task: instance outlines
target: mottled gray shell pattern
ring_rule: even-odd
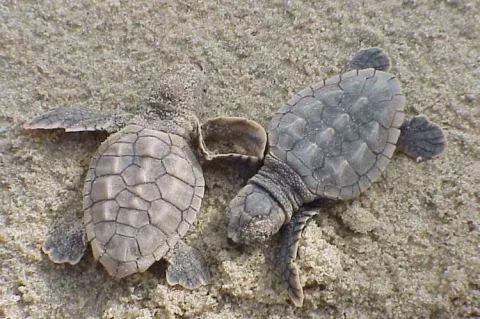
[[[268,129],[270,150],[271,154],[285,162],[299,174],[312,193],[329,198],[345,200],[353,198],[370,186],[386,168],[395,150],[400,133],[400,128],[405,119],[404,110],[405,100],[401,92],[399,81],[392,74],[372,69],[353,70],[308,87],[297,94],[280,109],[269,123]]]

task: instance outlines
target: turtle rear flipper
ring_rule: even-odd
[[[442,129],[438,126],[430,121],[423,115],[419,115],[409,119],[406,119],[400,129],[401,133],[397,143],[397,149],[414,158],[432,159],[440,155],[446,147],[446,140]]]
[[[297,212],[283,230],[279,264],[282,280],[286,285],[290,296],[295,306],[302,307],[304,298],[303,291],[300,281],[299,271],[294,262],[296,258],[300,239],[302,235],[302,232],[308,220],[312,217],[318,214],[318,210],[313,210],[309,208],[304,210]]]
[[[51,260],[56,263],[69,263],[73,265],[78,263],[83,256],[86,248],[86,238],[83,223],[80,219],[79,221],[75,221],[61,224],[54,228],[48,235],[42,247],[43,252],[48,255]]]
[[[168,284],[173,286],[179,284],[184,287],[190,289],[195,289],[208,283],[210,279],[210,276],[207,265],[201,253],[195,248],[189,246],[180,241],[170,253],[165,256],[169,263],[169,264],[166,274],[166,279]]]
[[[22,126],[26,129],[65,129],[66,132],[89,131],[105,131],[111,133],[117,131],[126,125],[132,118],[132,116],[126,113],[122,114],[102,111],[101,113],[92,110],[80,108],[58,108],[36,117]]]
[[[350,62],[349,70],[359,70],[371,68],[381,71],[387,72],[390,68],[391,64],[389,57],[384,53],[382,49],[374,47],[372,48],[363,49],[356,53]]]

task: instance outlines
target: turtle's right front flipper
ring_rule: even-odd
[[[252,175],[256,173],[261,165],[266,151],[267,137],[265,129],[257,122],[240,117],[219,117],[210,119],[202,124],[200,133],[202,155],[207,162],[220,162],[230,164],[235,167],[246,169],[245,175]]]
[[[308,220],[318,214],[318,209],[316,210],[309,208],[300,211],[295,214],[287,225],[283,229],[279,264],[282,280],[286,285],[290,296],[295,306],[300,307],[303,305],[304,294],[300,281],[299,271],[294,262],[296,258],[300,239],[302,235],[302,232]]]
[[[132,119],[132,115],[126,113],[100,112],[82,108],[58,108],[36,117],[23,125],[24,129],[65,129],[66,132],[89,131],[104,131],[112,133],[117,131],[123,127]]]

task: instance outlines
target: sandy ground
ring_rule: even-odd
[[[111,1],[45,1],[40,5],[25,1],[0,1],[0,318],[454,318],[480,318],[480,129],[480,2],[459,0],[317,1]],[[145,273],[114,281],[93,258],[90,251],[77,266],[55,265],[40,251],[46,233],[60,217],[81,214],[81,196],[83,180],[90,156],[106,135],[56,132],[28,133],[20,125],[36,115],[59,106],[86,106],[96,109],[131,109],[150,92],[158,75],[176,62],[199,62],[206,67],[210,82],[201,118],[223,115],[249,116],[265,125],[273,113],[299,89],[342,71],[348,60],[360,47],[381,46],[392,57],[393,71],[403,84],[409,116],[424,113],[444,128],[449,145],[443,156],[433,161],[417,163],[404,155],[397,155],[380,181],[354,201],[343,203],[317,217],[307,228],[301,244],[299,261],[306,300],[303,309],[294,308],[274,271],[273,254],[278,238],[257,246],[236,250],[228,249],[221,221],[224,209],[244,181],[233,172],[211,168],[206,170],[207,189],[201,216],[185,240],[204,252],[213,277],[211,284],[194,291],[165,286],[165,264],[158,264]]]

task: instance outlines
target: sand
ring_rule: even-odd
[[[2,1],[0,7],[0,318],[480,318],[480,126],[480,4],[479,0],[329,1],[109,1],[32,2]],[[155,79],[173,63],[198,62],[206,68],[210,83],[200,118],[204,119],[219,115],[247,116],[265,125],[274,112],[299,89],[345,70],[349,57],[362,47],[380,46],[392,57],[393,71],[403,84],[408,115],[425,114],[445,130],[449,148],[436,160],[418,163],[399,153],[379,182],[355,200],[341,204],[320,214],[307,227],[298,253],[305,295],[304,308],[294,308],[274,269],[273,259],[279,238],[251,247],[228,249],[221,221],[226,206],[245,181],[233,171],[210,168],[205,171],[207,186],[203,208],[197,222],[184,239],[204,252],[212,275],[211,284],[194,291],[165,285],[165,264],[159,263],[145,273],[114,281],[93,258],[90,250],[77,266],[52,264],[40,249],[47,232],[59,219],[80,217],[83,180],[90,156],[106,136],[101,134],[50,132],[26,133],[20,125],[32,117],[58,106],[82,106],[97,109],[133,109],[154,87]]]

